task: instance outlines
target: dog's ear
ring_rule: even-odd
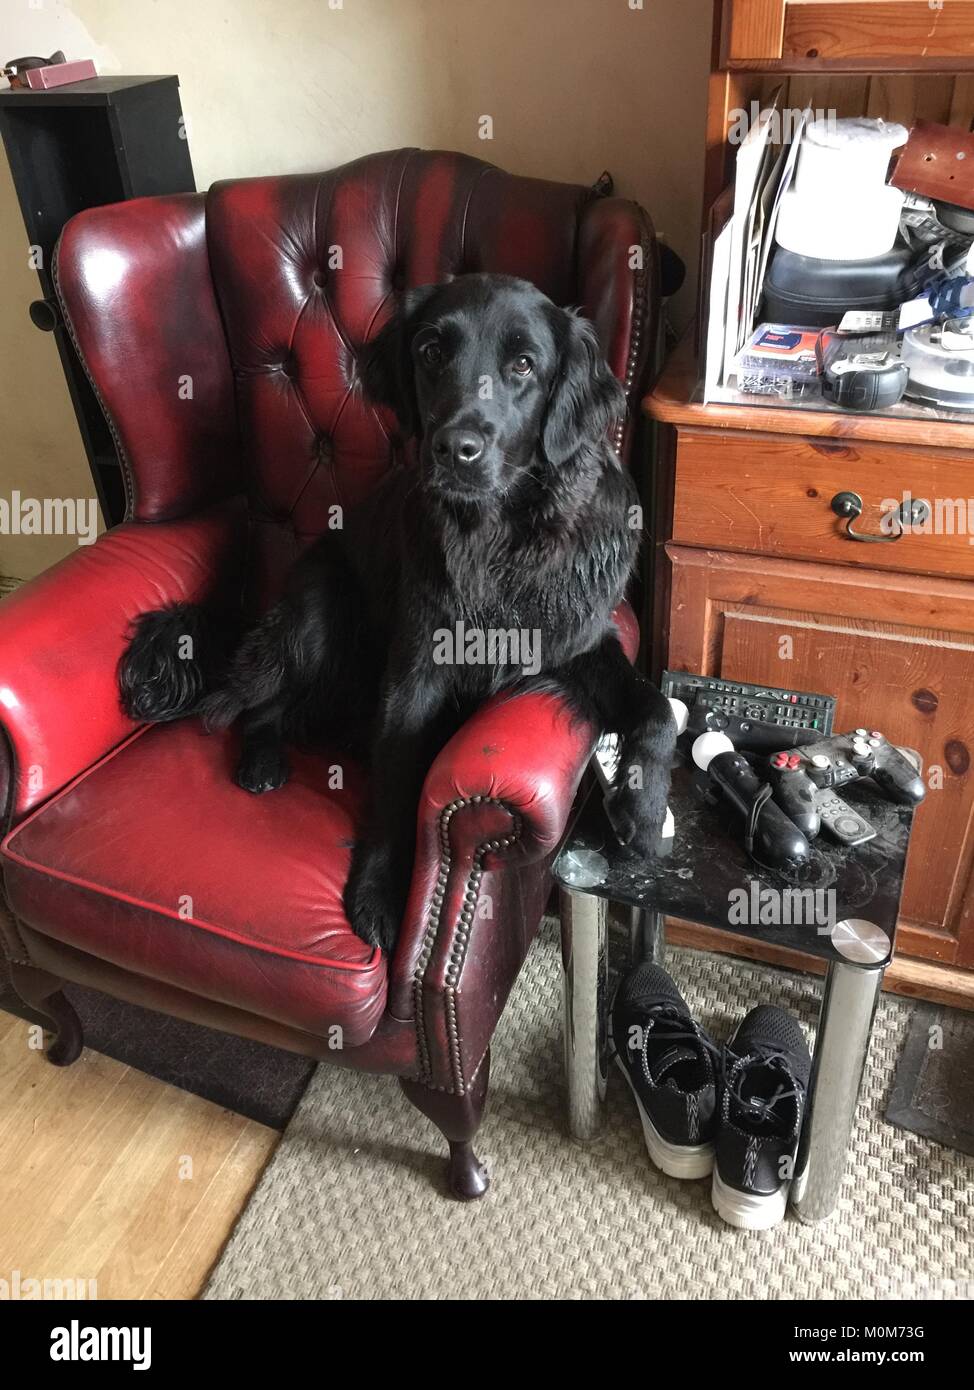
[[[437,286],[427,285],[408,290],[402,297],[396,310],[363,354],[362,381],[366,396],[375,403],[386,406],[394,412],[405,437],[418,436],[421,432],[416,399],[411,351],[412,340],[424,309]]]
[[[573,312],[559,309],[557,313],[556,334],[562,345],[558,372],[550,394],[542,434],[542,442],[546,458],[555,465],[563,464],[584,445],[594,444],[604,437],[609,427],[626,414],[625,392],[605,361],[593,326],[590,321]]]

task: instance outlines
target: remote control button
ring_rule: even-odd
[[[866,737],[868,732],[865,728],[858,728],[854,731],[856,735],[862,737]]]
[[[870,737],[878,742],[883,741],[883,735],[879,731],[875,730],[870,731]]]
[[[827,756],[821,755],[815,755],[811,757],[811,762],[814,767],[822,769],[827,768],[831,766],[831,761]]]
[[[848,837],[858,835],[862,828],[862,823],[856,818],[846,815],[836,819],[834,826],[836,833],[844,837]]]
[[[787,766],[789,761],[787,753],[783,752],[779,752],[772,757],[772,765],[777,768],[783,768]]]
[[[873,736],[875,737],[870,737],[867,741],[869,746],[874,747],[880,746],[880,738]]]
[[[787,756],[787,766],[790,771],[796,769],[800,766],[801,758],[799,753],[793,753]]]

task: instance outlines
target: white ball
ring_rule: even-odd
[[[698,736],[692,747],[692,756],[695,763],[701,770],[706,771],[712,759],[720,753],[734,751],[734,745],[726,734],[716,731],[708,731]]]
[[[674,697],[667,697],[671,707],[677,726],[677,733],[679,737],[687,728],[689,713],[687,705],[682,701]]]

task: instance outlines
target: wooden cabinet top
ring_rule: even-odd
[[[974,0],[723,0],[719,65],[723,68],[793,71],[824,70],[974,70]]]
[[[859,414],[762,404],[703,404],[701,396],[701,370],[693,350],[692,334],[688,334],[670,359],[652,391],[644,398],[643,409],[651,418],[674,425],[844,439],[859,439],[974,451],[974,417],[970,423],[895,414]]]

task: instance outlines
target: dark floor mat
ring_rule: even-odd
[[[96,1051],[277,1130],[284,1130],[302,1095],[315,1068],[313,1059],[184,1021],[111,998],[95,990],[69,984],[64,991],[81,1018],[86,1046]],[[41,1021],[16,995],[0,988],[0,1009],[35,1022]]]
[[[974,1155],[974,1013],[923,1003],[916,1006],[905,1045],[898,1064],[886,1114],[886,1122],[970,1155]]]

